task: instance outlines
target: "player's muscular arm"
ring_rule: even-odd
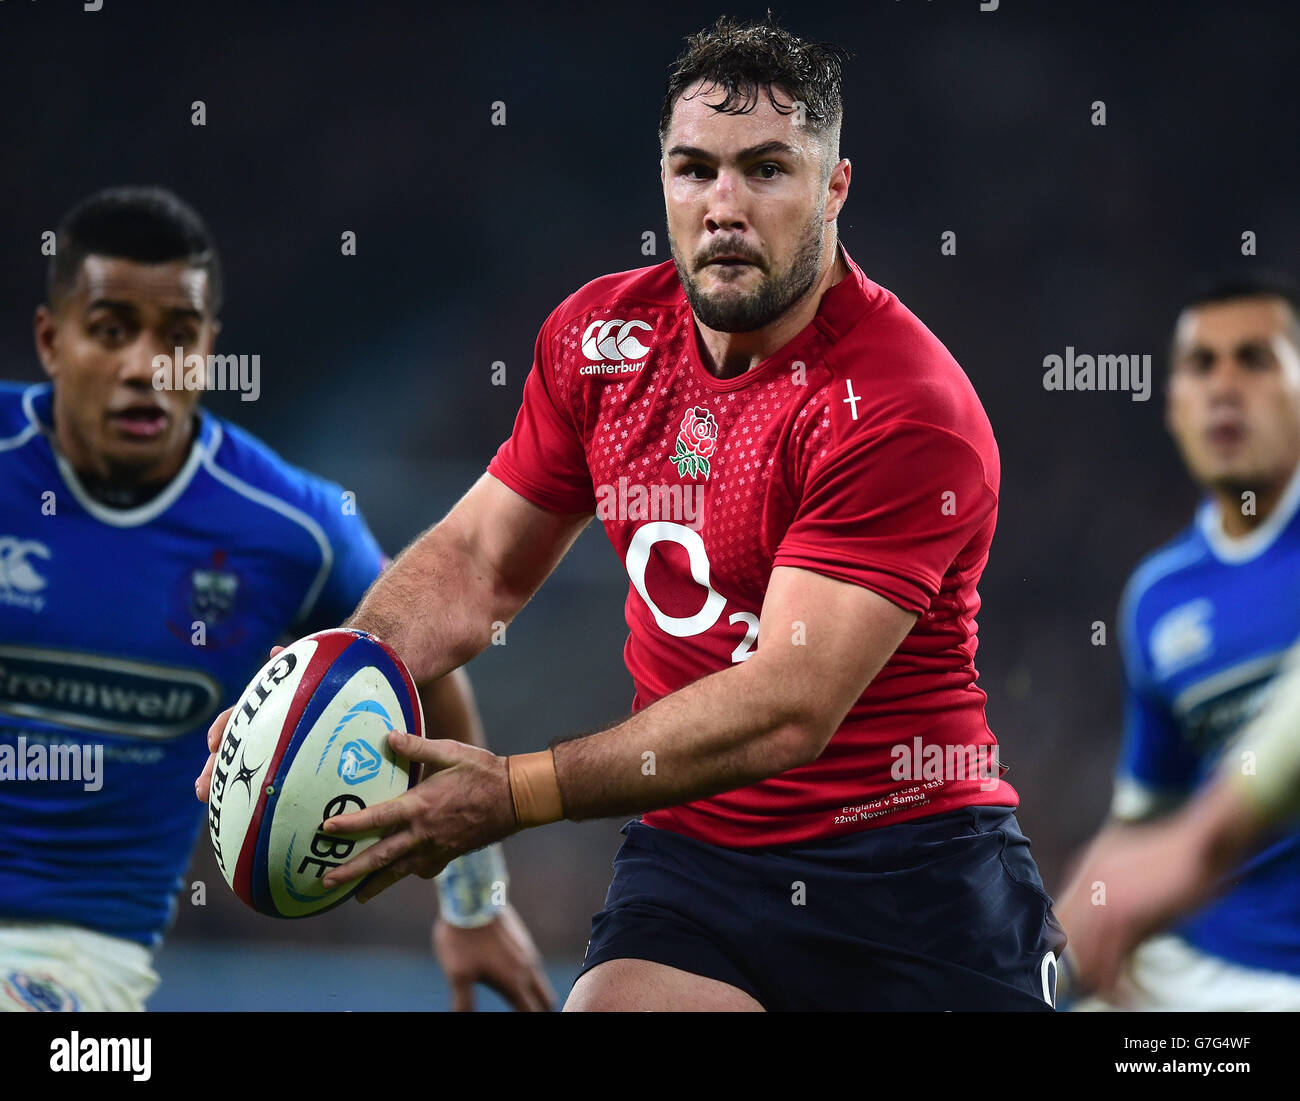
[[[493,622],[512,620],[552,571],[592,517],[555,514],[534,505],[485,473],[443,520],[418,538],[377,578],[346,625],[371,632],[393,647],[409,668],[421,694],[425,719],[431,735],[482,746],[481,731],[475,736],[456,681],[443,682],[447,673],[470,660],[490,643]],[[195,785],[199,800],[207,801],[215,756],[211,756]],[[229,714],[226,710],[213,721],[208,734],[209,750],[214,753]]]
[[[868,590],[800,569],[781,567],[773,571],[761,613],[758,646],[747,661],[696,681],[606,731],[558,744],[552,754],[563,816],[572,819],[635,814],[734,789],[816,759],[855,702],[913,626],[916,617]],[[393,749],[434,771],[407,794],[367,809],[331,818],[323,825],[327,833],[382,829],[384,839],[323,879],[326,886],[384,868],[403,874],[435,875],[450,859],[519,830],[520,774],[510,773],[507,760],[478,749],[393,735]]]
[[[552,571],[592,517],[560,515],[537,507],[491,476],[485,473],[443,520],[414,541],[374,583],[346,625],[371,632],[390,644],[406,663],[417,683],[422,686],[470,660],[490,644],[494,622],[511,622]]]
[[[917,617],[866,589],[800,569],[780,567],[773,571],[761,613],[758,646],[747,661],[696,681],[604,732],[558,744],[553,751],[565,816],[572,819],[634,814],[731,790],[816,759],[851,708],[913,626]],[[653,753],[654,770],[644,768],[647,753]]]

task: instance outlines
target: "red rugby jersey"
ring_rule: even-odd
[[[979,580],[995,528],[1000,463],[990,424],[968,378],[940,342],[892,293],[868,280],[842,249],[850,274],[825,294],[814,321],[779,351],[741,376],[718,380],[702,365],[692,313],[672,262],[595,279],[563,302],[541,329],[514,431],[489,464],[488,472],[540,507],[566,513],[596,513],[629,573],[625,662],[635,684],[634,710],[742,659],[763,643],[754,634],[770,573],[775,566],[799,567],[866,587],[921,617],[814,762],[738,790],[644,815],[644,822],[724,846],[753,847],[821,839],[979,804],[1018,805],[1017,793],[999,777],[974,663]]]

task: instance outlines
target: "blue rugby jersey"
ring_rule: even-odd
[[[1125,673],[1125,732],[1112,811],[1118,818],[1137,818],[1184,799],[1216,767],[1230,739],[1264,706],[1285,653],[1300,637],[1300,469],[1272,514],[1247,537],[1232,540],[1223,533],[1217,506],[1206,500],[1189,528],[1142,563],[1130,578],[1120,610],[1120,637]],[[1277,832],[1265,847],[1235,872],[1229,892],[1172,930],[1200,950],[1243,965],[1300,975],[1300,828]]]
[[[0,920],[63,921],[153,946],[167,926],[204,813],[192,786],[207,757],[205,732],[215,714],[238,697],[277,640],[340,624],[382,568],[383,553],[342,488],[298,470],[246,432],[204,411],[185,466],[159,496],[135,508],[112,509],[90,497],[65,459],[51,445],[52,386],[0,384]],[[82,780],[19,779],[19,768],[53,756],[48,745],[103,746],[98,791]]]

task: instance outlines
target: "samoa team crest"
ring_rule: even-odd
[[[194,618],[205,622],[211,626],[219,624],[228,618],[234,607],[239,587],[239,578],[235,573],[224,568],[226,563],[226,552],[219,550],[213,552],[211,565],[191,570],[188,608]]]
[[[178,612],[168,617],[167,625],[171,633],[194,644],[220,648],[237,644],[246,635],[246,626],[234,615],[239,609],[241,578],[229,565],[228,552],[220,549],[212,552],[208,561],[192,566],[176,578],[172,605]]]

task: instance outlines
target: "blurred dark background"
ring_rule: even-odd
[[[765,5],[571,6],[479,2],[456,11],[429,4],[104,2],[100,12],[53,0],[0,0],[0,244],[0,376],[37,379],[30,318],[44,291],[40,235],[84,194],[115,183],[160,183],[175,189],[206,217],[223,251],[227,288],[220,351],[261,355],[261,400],[214,394],[209,406],[262,436],[287,457],[348,487],[390,554],[441,516],[480,473],[513,422],[538,327],[557,302],[594,276],[668,259],[655,133],[666,68],[685,36],[724,12],[758,17]],[[1164,351],[1179,298],[1218,272],[1258,266],[1293,271],[1299,230],[1296,86],[1300,9],[1285,3],[1002,4],[983,13],[977,0],[860,0],[854,4],[772,9],[790,31],[849,48],[842,147],[855,169],[840,236],[868,275],[895,291],[949,347],[981,393],[1002,449],[1000,526],[984,581],[978,666],[1026,827],[1050,891],[1105,811],[1121,722],[1114,609],[1136,560],[1185,525],[1197,499],[1161,426]],[[506,638],[469,666],[493,747],[506,753],[541,748],[552,736],[597,728],[627,713],[632,687],[621,662],[626,578],[602,531],[593,525]],[[201,843],[191,876],[209,884],[205,907],[182,900],[155,1006],[211,1005],[188,981],[255,942],[421,953],[435,904],[431,884],[409,880],[368,908],[346,907],[310,922],[278,923],[241,909]],[[507,841],[515,901],[561,978],[580,963],[591,914],[602,904],[620,822],[554,825]],[[1080,352],[1152,354],[1158,375],[1150,402],[1122,393],[1045,392],[1042,360],[1070,344]],[[207,126],[190,125],[192,101],[206,103]],[[341,256],[340,235],[357,233],[357,256]],[[940,255],[941,233],[957,233],[957,255]],[[508,386],[490,384],[493,361],[506,363]],[[1257,234],[1257,257],[1240,253],[1245,230]],[[1091,125],[1093,101],[1105,101],[1107,125]],[[1106,622],[1108,645],[1091,644],[1095,620]],[[505,103],[507,125],[490,125],[494,101]],[[642,256],[644,232],[656,233],[658,253]]]

